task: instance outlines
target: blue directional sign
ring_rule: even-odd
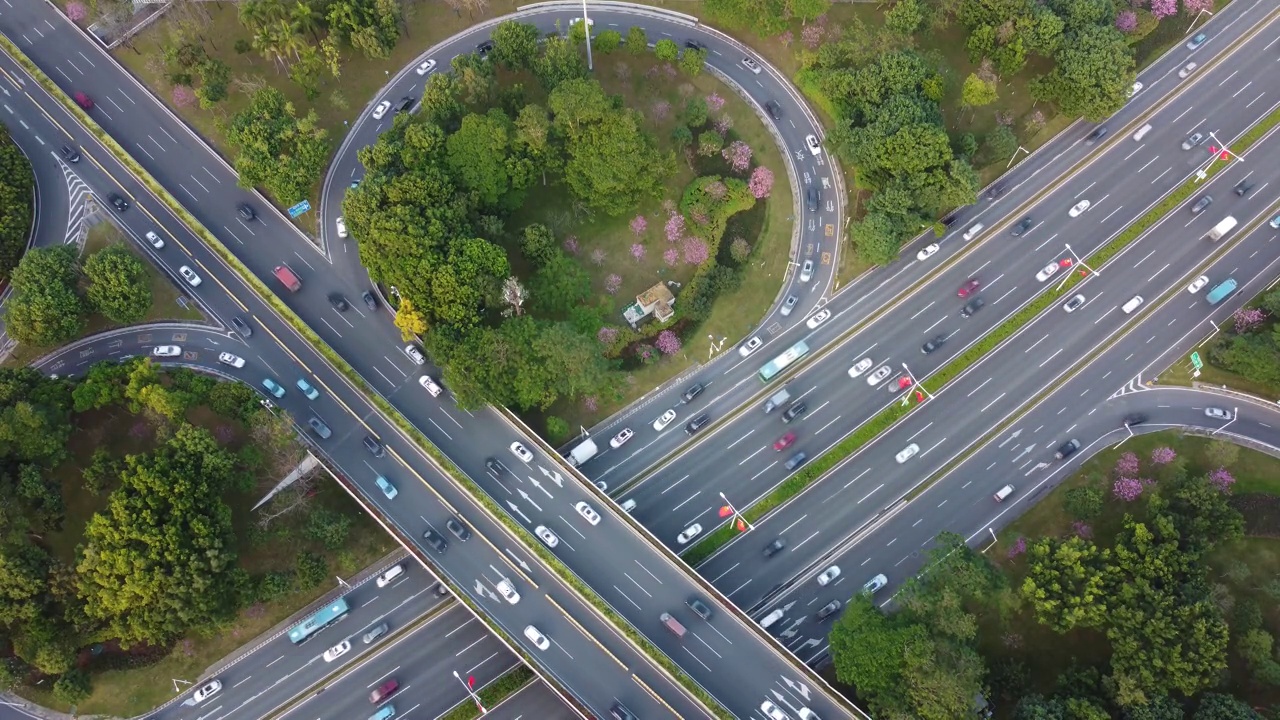
[[[287,209],[290,217],[295,219],[302,214],[312,209],[308,200],[304,200]]]

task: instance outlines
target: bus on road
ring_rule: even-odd
[[[759,372],[760,379],[764,382],[768,382],[783,370],[806,355],[809,351],[807,344],[801,340],[771,361],[763,366]]]
[[[1231,294],[1237,288],[1237,283],[1234,279],[1230,277],[1211,289],[1206,298],[1207,302],[1212,306],[1220,302]]]
[[[320,631],[346,615],[350,608],[343,597],[340,597],[292,628],[288,631],[289,639],[295,644],[300,644]]]

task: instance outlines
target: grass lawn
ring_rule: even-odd
[[[105,221],[95,224],[89,229],[81,262],[91,254],[112,244],[124,244],[131,252],[142,260],[149,274],[153,300],[151,308],[142,322],[149,323],[170,320],[182,320],[199,321],[204,317],[195,304],[188,301],[168,277],[164,275],[127,239],[116,225]],[[22,367],[55,349],[19,344],[4,364],[9,367]],[[95,313],[88,315],[83,338],[120,326]]]
[[[107,651],[87,665],[93,679],[93,694],[77,706],[78,713],[131,717],[141,714],[172,698],[172,677],[194,681],[210,666],[333,588],[327,584],[245,609],[236,620],[210,638],[194,633],[168,649],[138,648],[132,653],[120,652],[113,643],[107,643]],[[354,518],[346,545],[335,554],[301,535],[304,514],[277,519],[266,532],[257,529],[257,517],[250,511],[261,493],[230,493],[226,499],[231,508],[240,566],[252,574],[293,569],[298,552],[310,551],[327,557],[333,575],[349,576],[388,553],[395,544],[371,518],[367,517],[341,488],[321,480],[312,502]],[[76,548],[91,517],[106,506],[111,486],[96,496],[83,489],[82,474],[97,447],[111,447],[118,457],[145,452],[153,446],[154,436],[149,422],[120,408],[76,414],[68,451],[72,457],[54,470],[54,478],[61,486],[67,514],[62,529],[43,538],[59,561],[74,567]],[[187,419],[225,439],[224,445],[235,449],[245,442],[244,428],[199,406],[189,411]],[[42,705],[62,711],[70,709],[53,697],[47,685],[21,689],[21,694]]]
[[[1025,572],[1024,555],[1009,559],[1008,550],[1019,537],[1067,536],[1072,533],[1072,519],[1062,503],[1068,489],[1092,485],[1103,489],[1106,497],[1102,515],[1090,523],[1095,538],[1105,547],[1121,528],[1126,511],[1141,519],[1145,514],[1145,502],[1123,503],[1111,497],[1111,483],[1117,458],[1124,452],[1134,452],[1141,461],[1141,477],[1158,476],[1150,460],[1152,449],[1168,446],[1174,449],[1193,477],[1214,469],[1205,452],[1211,441],[1171,431],[1137,436],[1088,460],[1078,471],[1040,499],[1000,533],[999,543],[985,554],[1006,573],[1013,588],[1017,588]],[[1061,635],[1038,624],[1028,607],[1002,615],[989,609],[980,615],[982,651],[990,668],[1010,658],[1026,664],[1036,690],[1049,694],[1056,678],[1076,659],[1085,664],[1102,664],[1110,654],[1106,638],[1095,631],[1074,631]],[[1210,583],[1227,583],[1237,601],[1247,596],[1259,602],[1272,632],[1280,628],[1280,608],[1258,588],[1280,572],[1280,540],[1269,538],[1246,538],[1219,547],[1208,557]],[[1280,494],[1280,459],[1240,447],[1238,459],[1228,468],[1237,479],[1232,493]],[[1280,700],[1275,691],[1259,694],[1256,687],[1231,687],[1256,706]],[[1227,563],[1237,561],[1249,564],[1251,580],[1236,583],[1225,578],[1223,570]],[[1232,657],[1232,670],[1240,664]]]

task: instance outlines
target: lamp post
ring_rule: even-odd
[[[583,0],[582,4],[583,14],[583,21],[584,33],[587,51],[588,67],[589,72],[593,70],[593,65],[591,45],[590,22],[588,17],[586,0]]]
[[[487,713],[487,710],[483,707],[479,698],[473,690],[472,685],[475,677],[471,676],[464,682],[456,670],[453,670],[453,674],[463,685],[466,690],[475,703],[482,715]]]
[[[1082,259],[1076,254],[1069,244],[1065,244],[1066,249],[1073,259],[1073,263],[1084,268],[1094,275],[1099,275],[1101,274],[1091,267]],[[1070,277],[1070,273],[1063,276],[1056,289],[1061,289],[1062,287]]]
[[[930,399],[934,399],[934,396],[925,388],[923,388],[914,376],[905,362],[901,364],[911,382],[913,387],[922,392]]]
[[[725,507],[722,510],[722,515],[725,508],[738,521],[745,525],[747,531],[753,530],[754,526],[739,513],[736,508],[727,498],[723,492],[720,492],[719,495],[725,503]]]
[[[1235,421],[1238,416],[1238,407],[1234,407],[1233,410],[1231,419],[1227,421],[1224,425],[1212,431],[1211,434],[1215,434],[1223,430]]]

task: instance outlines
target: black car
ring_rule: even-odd
[[[443,554],[448,549],[448,544],[444,537],[431,529],[426,529],[423,534],[423,538],[427,545],[433,549],[439,554]]]
[[[1007,188],[1004,183],[996,183],[986,192],[986,200],[993,200],[1003,195]]]
[[[509,473],[508,469],[497,458],[491,457],[486,459],[485,463],[487,468],[496,475],[500,476],[505,473]]]
[[[239,332],[245,338],[253,336],[253,330],[250,325],[238,316],[233,316],[230,321],[235,330]]]
[[[780,105],[775,101],[770,100],[765,103],[765,109],[773,120],[780,120],[782,115]]]
[[[124,198],[117,194],[113,193],[108,195],[108,200],[117,211],[123,212],[129,208],[129,203]]]
[[[1072,439],[1063,444],[1058,450],[1055,455],[1055,459],[1063,459],[1069,456],[1079,449],[1080,443],[1077,439]]]
[[[806,207],[811,212],[817,212],[820,200],[820,195],[818,189],[810,187],[806,191]]]
[[[1028,216],[1021,219],[1010,231],[1010,235],[1013,237],[1020,237],[1024,232],[1030,228],[1032,224],[1032,220],[1030,216]]]
[[[336,293],[332,293],[328,295],[328,299],[335,309],[340,312],[344,312],[350,307],[342,294]]]
[[[1139,425],[1146,422],[1149,418],[1144,414],[1137,413],[1128,415],[1124,419],[1124,425],[1129,426]]]
[[[413,107],[416,100],[412,97],[407,96],[402,98],[396,106],[395,111],[398,113],[407,111]]]
[[[707,48],[704,44],[697,40],[691,39],[687,39],[685,42],[685,48],[698,51],[703,51]]]
[[[685,391],[682,395],[684,402],[688,403],[692,401],[704,391],[705,387],[702,383],[696,383]]]
[[[709,423],[710,419],[708,413],[702,413],[687,423],[686,428],[686,433],[692,435]]]
[[[943,217],[941,221],[944,226],[948,228],[952,227],[958,219],[958,215],[955,211]]]
[[[841,610],[842,604],[840,600],[832,600],[832,601],[819,610],[816,614],[816,619],[820,621],[824,620]]]
[[[366,436],[363,440],[363,445],[373,456],[381,458],[385,455],[385,448],[378,440],[371,436]]]
[[[1102,139],[1107,135],[1108,131],[1107,126],[1103,125],[1098,127],[1087,137],[1086,142],[1087,144],[1091,145]]]
[[[1205,195],[1196,202],[1190,209],[1193,214],[1198,214],[1204,210],[1213,202],[1213,198],[1209,195]]]
[[[371,292],[365,291],[361,296],[364,303],[365,303],[369,310],[374,311],[378,310],[379,305],[377,300]]]
[[[779,536],[771,541],[765,546],[763,551],[766,558],[771,557],[778,553],[786,547],[786,542],[785,537]]]
[[[494,48],[494,43],[491,41],[486,41],[481,43],[477,47],[477,52],[481,59],[487,59],[488,55]]]
[[[934,351],[943,345],[946,340],[946,335],[941,334],[926,342],[922,347],[922,351],[924,354],[928,354]]]
[[[60,149],[62,156],[70,163],[78,163],[81,158],[79,152],[72,148],[64,145]]]
[[[256,212],[252,206],[247,203],[241,203],[237,205],[237,212],[241,218],[247,221],[251,221],[256,218]]]
[[[446,521],[446,526],[449,530],[459,541],[464,542],[471,537],[471,531],[458,519],[451,517]]]
[[[1237,196],[1244,197],[1251,189],[1255,188],[1255,184],[1246,180],[1242,180],[1234,186],[1234,191]]]
[[[807,406],[805,402],[801,401],[797,401],[790,406],[782,415],[782,421],[785,423],[789,423],[807,411]]]
[[[985,303],[980,297],[974,297],[967,303],[963,307],[960,314],[964,317],[970,317],[983,307]]]
[[[700,597],[694,596],[687,600],[687,605],[700,617],[705,620],[710,620],[713,614],[711,609]]]

